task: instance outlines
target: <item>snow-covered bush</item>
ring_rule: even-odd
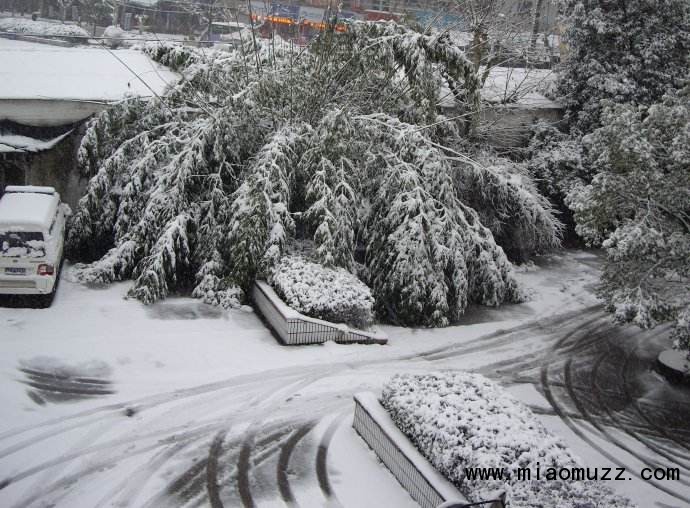
[[[78,154],[81,172],[92,180],[70,223],[67,241],[68,256],[92,263],[80,269],[84,279],[101,282],[135,279],[131,294],[148,303],[177,290],[191,290],[192,294],[211,302],[235,302],[257,276],[268,277],[292,240],[313,241],[316,260],[324,266],[359,270],[377,301],[377,311],[384,319],[410,325],[446,325],[459,317],[470,303],[496,305],[521,299],[508,259],[492,233],[500,218],[487,228],[475,207],[494,206],[493,200],[512,196],[506,179],[495,179],[485,200],[470,203],[453,176],[460,171],[496,173],[478,163],[466,166],[479,104],[478,83],[472,65],[461,50],[442,34],[421,33],[394,23],[354,23],[344,35],[327,30],[304,52],[251,39],[237,51],[209,52],[168,44],[149,45],[144,49],[153,59],[174,66],[184,77],[163,100],[128,100],[100,114],[89,124]],[[555,218],[529,185],[520,185],[521,200],[497,211],[520,214],[520,224],[530,231],[541,229],[532,239],[552,237]],[[445,119],[437,108],[443,83],[450,86],[467,114],[463,119]],[[509,242],[512,235],[501,233],[498,237]]]
[[[0,31],[16,33],[23,33],[35,35],[58,36],[67,38],[72,37],[88,37],[89,33],[82,28],[76,25],[57,22],[43,21],[38,20],[34,21],[29,19],[21,18],[0,18]]]
[[[617,495],[602,482],[546,479],[549,468],[581,467],[576,459],[560,439],[550,434],[528,409],[493,382],[477,374],[461,373],[437,373],[420,375],[395,375],[384,387],[381,402],[402,432],[407,435],[424,456],[471,500],[480,501],[499,489],[506,489],[509,508],[528,508],[543,507],[574,508],[591,507],[626,508],[634,506],[630,501]],[[498,468],[503,470],[504,479],[471,479],[465,475],[465,468]],[[518,479],[518,471],[521,467],[531,470],[531,480]],[[541,479],[535,479],[538,467]]]
[[[373,308],[374,300],[368,287],[352,274],[341,268],[331,269],[296,256],[285,256],[275,267],[269,281],[277,293],[289,306],[305,315],[337,323],[346,323],[357,328],[366,328],[373,323]]]

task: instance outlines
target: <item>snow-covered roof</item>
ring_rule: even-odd
[[[4,133],[0,132],[0,153],[8,153],[17,152],[21,153],[34,152],[38,152],[50,149],[57,144],[72,132],[71,130],[59,136],[48,140],[36,139],[31,137],[10,133]]]
[[[248,25],[244,23],[234,21],[226,22],[215,21],[211,23],[213,24],[211,25],[215,26],[233,28],[237,28],[241,29],[246,28],[250,25]]]
[[[557,103],[545,97],[544,92],[553,85],[556,77],[555,72],[549,69],[534,69],[499,67],[494,67],[490,71],[481,93],[483,99],[493,103],[499,103],[508,99],[513,103],[524,106],[547,107],[545,108],[560,107]]]
[[[5,188],[5,193],[36,193],[52,195],[56,193],[55,188],[50,186],[44,186],[22,185],[10,185]]]
[[[137,6],[148,7],[153,7],[157,6],[160,2],[160,0],[129,0],[128,3],[129,4]]]
[[[4,194],[0,201],[0,230],[10,230],[41,231],[49,228],[59,203],[59,197],[57,193],[51,194],[37,193],[12,192]]]
[[[148,97],[153,95],[149,87],[157,94],[163,94],[167,85],[178,81],[179,75],[149,59],[145,54],[136,50],[108,50],[104,48],[63,48],[48,46],[29,48],[24,44],[14,47],[4,43],[0,48],[0,99],[40,99],[47,100],[111,102],[120,100],[128,96]],[[0,102],[0,120],[4,117]]]
[[[545,69],[533,69],[498,67],[494,67],[490,71],[481,91],[482,100],[496,104],[507,102],[508,106],[547,109],[553,108],[557,109],[563,107],[556,102],[545,97],[544,92],[552,86],[556,76],[553,70]],[[441,101],[440,106],[447,108],[455,106],[455,100],[449,88],[445,85],[440,92]],[[484,68],[479,70],[483,72]]]

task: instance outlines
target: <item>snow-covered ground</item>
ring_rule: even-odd
[[[11,49],[17,50],[18,49],[45,49],[45,45],[37,43],[18,40],[14,40],[0,37],[0,51]]]
[[[618,372],[606,372],[607,362],[618,353],[615,347],[635,346],[624,350],[635,405],[647,411],[656,402],[673,398],[677,415],[690,413],[690,401],[647,372],[644,361],[666,344],[665,330],[647,332],[612,326],[591,293],[600,261],[592,253],[572,252],[541,259],[538,265],[521,271],[518,278],[535,293],[532,302],[495,309],[472,308],[460,325],[436,330],[384,327],[390,341],[388,346],[338,345],[281,347],[252,312],[220,310],[187,298],[172,298],[149,307],[123,297],[130,283],[90,289],[70,281],[68,266],[51,309],[0,308],[0,407],[0,505],[5,506],[325,506],[415,506],[407,495],[351,429],[352,394],[366,389],[376,392],[393,373],[438,370],[473,370],[492,377],[533,408],[550,431],[560,435],[589,467],[623,464],[630,469],[631,481],[610,483],[613,488],[632,497],[641,506],[687,506],[690,456],[681,443],[687,443],[688,427],[664,412],[665,428],[651,411],[643,412],[657,427],[627,415],[628,406],[593,403],[610,395],[605,386],[617,387]],[[643,466],[658,463],[681,466],[681,481],[644,482],[635,475]],[[588,385],[593,366],[595,389]],[[606,352],[602,360],[591,351]],[[600,413],[604,405],[611,415]]]

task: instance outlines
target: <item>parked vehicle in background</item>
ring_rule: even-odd
[[[48,306],[52,303],[60,270],[63,255],[65,224],[69,208],[60,202],[60,197],[53,187],[8,186],[0,201],[0,295],[36,295],[41,306]]]

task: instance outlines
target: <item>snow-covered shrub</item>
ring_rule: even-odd
[[[36,35],[57,36],[66,38],[75,37],[88,37],[89,33],[82,28],[74,24],[68,24],[51,21],[32,20],[23,18],[0,18],[0,31],[4,32],[21,33]]]
[[[509,508],[528,508],[543,507],[574,508],[591,507],[626,508],[634,506],[630,501],[615,494],[604,482],[546,479],[548,468],[582,467],[560,439],[550,434],[529,410],[495,383],[480,375],[465,373],[437,373],[420,375],[395,375],[384,387],[381,402],[402,432],[407,435],[424,456],[470,500],[478,501],[484,499],[497,490],[506,489]],[[466,477],[465,468],[498,468],[503,470],[504,479],[471,479]],[[518,479],[519,468],[531,469],[531,480]],[[540,480],[536,479],[536,468],[540,469]]]
[[[139,48],[151,58],[175,71],[187,68],[193,63],[197,63],[200,59],[200,55],[195,50],[188,46],[180,45],[165,45],[158,43],[147,43]],[[110,26],[106,31],[111,28]]]
[[[346,323],[357,328],[366,328],[373,323],[373,308],[374,300],[368,287],[349,272],[341,268],[331,269],[295,256],[286,256],[278,263],[271,276],[269,281],[279,296],[291,307],[299,312],[309,316],[337,323]]]

